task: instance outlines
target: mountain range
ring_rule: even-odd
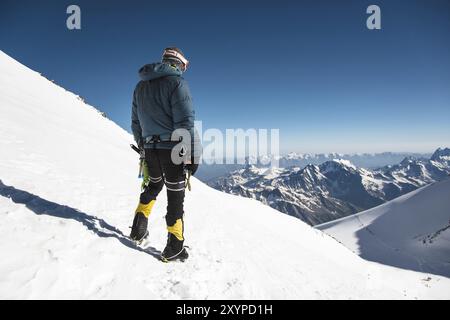
[[[324,162],[335,159],[347,160],[359,167],[370,169],[378,168],[384,166],[397,164],[406,157],[422,158],[431,156],[431,154],[424,153],[402,152],[363,153],[358,153],[348,154],[332,152],[333,153],[319,153],[318,154],[289,152],[288,154],[277,157],[279,167],[285,168],[292,167],[304,167],[309,164],[316,164],[318,165]],[[268,157],[259,157],[256,162],[253,158],[251,163],[260,166],[264,166],[264,162],[267,163],[270,158]]]
[[[376,206],[428,184],[447,178],[450,172],[450,148],[439,148],[428,158],[405,157],[400,163],[371,170],[358,167],[348,160],[344,159],[332,159],[319,164],[310,164],[302,168],[297,167],[283,168],[268,168],[251,165],[209,182],[210,186],[225,192],[258,200],[282,212],[300,219],[311,225],[320,224],[350,215]]]
[[[224,159],[223,164],[207,163],[203,163],[195,175],[202,181],[208,183],[213,181],[234,171],[245,168],[245,164],[253,164],[259,167],[268,167],[275,163],[280,167],[284,168],[295,167],[303,168],[309,164],[318,164],[334,159],[339,159],[348,160],[358,167],[370,169],[378,168],[384,166],[397,164],[406,157],[422,158],[431,156],[431,154],[423,153],[401,152],[364,153],[347,154],[337,153],[321,153],[317,154],[305,153],[298,153],[292,152],[284,155],[273,157],[266,156],[256,157],[250,157],[243,159],[242,164],[236,159],[229,164]],[[273,159],[277,162],[272,162]]]

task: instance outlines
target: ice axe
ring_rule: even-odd
[[[136,152],[140,155],[139,169],[139,173],[138,178],[143,178],[143,181],[141,187],[143,189],[146,187],[150,180],[150,178],[147,164],[145,160],[145,154],[144,150],[139,149],[138,147],[133,144],[130,144],[130,147]]]

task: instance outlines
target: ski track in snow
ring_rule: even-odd
[[[194,178],[192,182],[193,191],[187,193],[185,204],[186,236],[190,257],[185,263],[163,263],[158,260],[159,253],[164,247],[167,233],[164,218],[166,203],[165,191],[160,195],[150,217],[148,246],[141,248],[134,245],[127,237],[139,196],[140,181],[136,178],[138,160],[128,145],[133,141],[130,135],[72,94],[48,81],[37,73],[23,66],[0,51],[0,232],[0,298],[59,299],[81,298],[86,299],[134,298],[143,299],[303,299],[420,298],[450,299],[450,279],[441,277],[425,274],[365,261],[327,235],[256,201],[225,194],[210,188]]]

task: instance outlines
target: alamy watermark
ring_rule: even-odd
[[[66,20],[66,25],[69,30],[81,30],[81,10],[80,6],[72,4],[67,7],[66,12],[69,15]],[[370,14],[366,21],[366,25],[369,30],[381,30],[381,8],[377,5],[371,5],[367,7],[366,14]]]
[[[202,121],[196,121],[194,133],[190,130],[184,129],[178,129],[173,132],[170,141],[179,141],[172,151],[172,162],[177,163],[186,162],[186,160],[198,163],[213,164],[256,164],[269,165],[272,167],[278,167],[279,156],[280,152],[280,136],[279,129],[257,129],[253,128],[247,129],[225,129],[225,132],[216,128],[203,129]]]
[[[66,12],[69,15],[66,20],[66,25],[69,30],[81,30],[81,10],[79,6],[77,5],[71,5],[67,7]]]
[[[369,30],[380,30],[381,28],[381,10],[379,6],[375,5],[371,5],[367,8],[366,13],[371,15],[367,18],[366,25]]]

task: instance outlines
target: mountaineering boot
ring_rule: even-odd
[[[142,213],[136,213],[134,218],[131,232],[130,237],[133,241],[140,242],[145,239],[148,235],[148,229],[147,231],[148,223],[148,218]]]
[[[162,254],[161,255],[161,261],[166,262],[178,260],[184,262],[189,256],[184,246],[184,241],[180,240],[175,236],[171,233],[168,234],[168,239],[167,244]]]
[[[147,231],[148,223],[148,218],[150,214],[155,201],[153,200],[146,204],[142,203],[139,203],[138,207],[137,207],[133,222],[130,238],[136,242],[140,242],[145,239],[148,235],[148,229]]]
[[[174,225],[167,227],[168,231],[168,237],[167,244],[161,255],[161,258],[163,262],[178,260],[184,261],[188,258],[188,254],[184,246],[184,242],[183,231],[184,228],[183,223],[183,219],[178,219]]]

